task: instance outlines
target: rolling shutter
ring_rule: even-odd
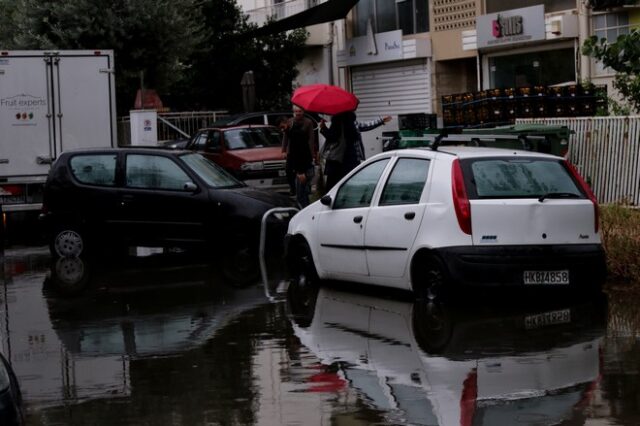
[[[431,113],[432,109],[431,102],[431,90],[430,61],[419,60],[387,64],[352,68],[351,75],[352,91],[361,100],[357,110],[358,120],[363,121],[377,118],[379,116],[390,115],[397,119],[397,115],[412,113]]]

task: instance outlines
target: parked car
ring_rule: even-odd
[[[605,260],[598,227],[598,204],[592,192],[573,166],[562,158],[546,154],[490,148],[448,147],[436,149],[410,149],[385,152],[369,159],[348,175],[325,196],[300,212],[290,222],[285,244],[293,272],[299,276],[337,279],[406,289],[432,297],[453,285],[572,289],[580,288],[581,283],[600,283],[605,274]]]
[[[280,110],[282,111],[268,111],[244,113],[236,114],[225,117],[213,122],[212,127],[225,127],[243,125],[268,125],[277,126],[282,118],[292,118],[292,111]],[[320,122],[320,117],[314,113],[305,112],[305,116],[313,121],[316,125]]]
[[[292,202],[283,195],[248,187],[221,168],[199,154],[191,152],[143,148],[115,148],[66,152],[62,153],[53,165],[46,182],[42,217],[48,235],[52,254],[56,256],[78,256],[90,249],[111,243],[158,247],[186,247],[205,243],[222,251],[245,247],[255,251],[259,235],[260,222],[264,213],[271,208],[292,206]],[[288,214],[284,213],[273,218],[284,234]]]
[[[8,362],[2,354],[0,354],[0,425],[7,426],[18,426],[23,424],[22,401],[22,397],[18,382],[13,370]]]
[[[281,146],[282,134],[276,126],[255,125],[247,126],[219,127],[202,129],[195,133],[186,145],[185,149],[198,152],[250,186],[263,188],[278,189],[287,187],[286,172],[286,161],[283,157]]]

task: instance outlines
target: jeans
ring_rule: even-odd
[[[296,190],[296,197],[297,201],[301,208],[303,208],[310,204],[309,197],[311,186],[311,182],[314,175],[314,168],[313,166],[305,172],[306,179],[304,183],[301,182],[297,175],[295,176]]]

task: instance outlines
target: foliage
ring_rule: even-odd
[[[163,100],[173,108],[192,109],[208,108],[237,109],[242,105],[240,80],[244,71],[253,70],[256,80],[258,107],[265,108],[280,106],[288,99],[296,72],[295,65],[302,57],[306,35],[303,30],[256,39],[240,36],[251,28],[234,0],[69,0],[65,2],[54,0],[0,0],[0,47],[7,49],[114,49],[115,58],[118,110],[120,114],[126,114],[131,107],[143,73],[145,87],[157,89]]]
[[[606,66],[612,68],[616,73],[613,85],[629,103],[633,109],[640,112],[640,30],[636,29],[627,34],[618,36],[616,42],[608,43],[606,39],[599,39],[594,35],[583,42],[582,53],[595,58]]]
[[[607,261],[609,273],[613,278],[618,279],[628,280],[640,283],[640,211],[620,205],[607,205],[601,207],[601,219],[603,244],[607,254]]]
[[[196,54],[194,60],[199,66],[194,68],[183,90],[200,107],[212,109],[225,108],[235,111],[242,109],[242,101],[240,81],[245,71],[253,71],[255,80],[256,100],[256,108],[264,110],[288,108],[293,81],[297,75],[296,65],[304,56],[304,45],[307,35],[303,29],[256,38],[243,36],[256,26],[249,24],[234,2],[227,2],[226,7],[222,7],[218,2],[203,5],[204,22],[209,31],[203,44]]]

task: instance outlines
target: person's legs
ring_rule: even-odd
[[[306,178],[303,184],[296,175],[296,197],[298,202],[302,208],[306,207],[310,202],[309,197],[311,186],[311,182],[314,175],[314,168],[312,167],[307,170],[305,174]]]

